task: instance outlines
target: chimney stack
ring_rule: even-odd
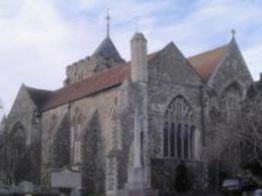
[[[131,40],[131,78],[133,82],[141,82],[146,83],[148,80],[148,76],[147,57],[147,41],[142,33],[135,33],[135,34]]]

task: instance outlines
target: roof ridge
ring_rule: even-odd
[[[39,91],[46,92],[50,92],[51,93],[55,91],[46,89],[31,87],[31,86],[24,85],[25,88],[29,90]]]
[[[84,79],[71,84],[66,86],[64,86],[55,90],[56,91],[51,91],[53,92],[57,92],[64,89],[71,88],[73,86],[75,86],[84,82],[85,81],[96,78],[97,77],[101,77],[101,75],[106,74],[109,72],[113,72],[114,70],[118,69],[123,66],[128,66],[128,63],[119,63],[115,64],[115,66],[113,66],[107,69],[99,71],[100,72],[97,72],[90,76]]]
[[[96,94],[107,89],[112,88],[118,86],[123,83],[130,73],[130,66],[131,62],[114,63],[116,64],[109,68],[100,71],[81,81],[62,87],[54,91],[51,97],[41,108],[42,112],[55,108],[63,104],[83,98],[91,95]],[[205,81],[207,81],[219,61],[224,54],[224,49],[222,48],[227,48],[228,44],[212,49],[194,56],[195,57],[201,57],[194,63],[188,58],[184,57],[187,61],[189,66],[198,73],[200,77]],[[158,50],[147,55],[148,62],[154,60],[165,48],[165,47],[160,50]]]
[[[209,53],[213,52],[220,49],[225,48],[230,46],[230,43],[226,44],[224,44],[224,45],[213,48],[200,53],[195,54],[191,56],[187,57],[187,59],[189,59],[203,55]]]

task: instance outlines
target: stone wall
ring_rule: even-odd
[[[246,95],[247,90],[253,82],[251,75],[244,60],[234,39],[233,39],[223,60],[220,64],[208,83],[208,87],[206,88],[205,111],[205,116],[207,129],[206,136],[207,143],[206,156],[206,160],[208,167],[208,177],[209,184],[212,188],[217,187],[222,179],[219,179],[222,174],[232,176],[237,175],[241,163],[240,158],[239,146],[234,143],[238,130],[241,130],[237,127],[240,123],[236,119],[230,118],[224,115],[221,106],[222,98],[226,89],[230,86],[241,90],[241,95],[240,100],[244,100]],[[236,116],[240,115],[240,111],[237,111]]]
[[[149,106],[148,104],[149,126],[149,148],[148,159],[154,158],[163,159],[163,137],[164,115],[167,108],[170,103],[176,96],[180,95],[184,97],[190,105],[192,107],[194,119],[194,123],[196,127],[195,133],[194,152],[194,160],[200,162],[202,159],[202,154],[203,150],[202,143],[203,126],[202,122],[201,107],[202,99],[201,86],[204,85],[200,78],[188,63],[187,61],[181,53],[173,43],[171,43],[162,50],[159,55],[149,66],[149,81],[148,85],[149,93],[148,98]],[[198,178],[200,179],[202,174],[200,172]],[[152,176],[155,176],[154,171],[153,172]]]
[[[177,179],[177,177],[176,173],[177,167],[182,162],[180,160],[170,159],[152,159],[151,167],[152,179],[152,186],[157,189],[166,192],[175,192],[176,190],[176,181],[180,180],[182,179]],[[199,161],[186,161],[187,175],[188,180],[189,188],[195,190],[201,190],[203,186],[202,185],[202,181],[198,179],[200,179],[204,177],[200,175],[203,174],[203,163]]]
[[[8,157],[5,157],[4,161],[8,164],[8,160],[11,158],[9,142],[13,139],[9,136],[12,131],[16,131],[14,127],[18,124],[22,126],[25,131],[25,135],[26,147],[27,151],[25,152],[27,160],[30,164],[30,172],[28,169],[28,175],[25,173],[27,176],[27,180],[33,181],[34,183],[39,184],[40,182],[40,150],[41,146],[40,137],[40,121],[37,108],[32,100],[29,95],[26,86],[22,85],[19,91],[12,108],[6,120],[5,132],[6,138],[5,144],[7,148]],[[7,177],[11,175],[6,167]]]
[[[71,65],[67,66],[66,71],[66,75],[67,77],[65,81],[65,85],[68,85],[81,81],[86,78],[91,76],[94,72],[93,70],[95,66],[95,59],[90,57],[86,57],[86,58],[79,61]]]
[[[196,148],[201,146],[201,135],[202,131],[201,118],[201,93],[200,89],[202,82],[198,75],[194,71],[187,62],[186,60],[176,47],[173,45],[168,45],[159,55],[161,56],[149,65],[149,82],[148,86],[149,90],[149,110],[149,126],[150,142],[152,142],[150,146],[150,156],[155,157],[162,158],[163,147],[162,142],[164,119],[164,114],[167,107],[170,103],[176,96],[181,95],[186,99],[194,111],[195,123],[197,129]],[[201,149],[196,149],[196,159],[200,160]]]
[[[45,144],[42,149],[42,184],[49,186],[50,184],[50,177],[52,158],[57,156],[51,154],[56,152],[53,149],[56,144],[54,142],[54,136],[58,129],[56,127],[64,116],[66,115],[69,121],[71,127],[70,130],[72,131],[78,117],[81,129],[82,141],[82,162],[86,167],[79,166],[82,172],[83,178],[83,185],[86,186],[88,179],[87,174],[92,171],[102,171],[95,174],[95,178],[98,177],[101,185],[97,184],[91,187],[85,187],[91,191],[105,191],[105,179],[106,167],[105,169],[107,155],[113,149],[113,134],[116,122],[112,119],[115,115],[118,99],[118,87],[107,90],[103,92],[59,107],[43,113],[42,122],[42,143]],[[99,141],[99,153],[97,153],[97,143],[91,146],[90,139],[93,132],[97,132],[92,141]],[[89,164],[91,160],[97,160],[101,163],[98,170],[96,167],[100,164]],[[74,168],[72,160],[72,152],[70,152],[71,156],[69,166]],[[95,120],[97,123],[93,123],[93,119],[95,114],[99,120]],[[68,129],[61,124],[60,129]],[[96,159],[89,156],[97,156]],[[95,129],[94,124],[97,125]]]
[[[246,89],[252,84],[253,80],[251,75],[244,60],[240,51],[235,41],[236,40],[232,40],[229,47],[227,52],[223,60],[216,70],[213,74],[208,83],[208,86],[212,87],[217,93],[219,95],[221,95],[224,89],[233,82],[236,81],[241,85],[243,89],[245,94]]]

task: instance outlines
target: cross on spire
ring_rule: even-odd
[[[111,36],[110,35],[110,23],[111,17],[110,16],[110,12],[108,11],[110,11],[108,8],[107,13],[106,19],[107,23],[107,37]]]
[[[233,36],[234,38],[236,34],[236,30],[234,29],[232,29],[231,32]]]

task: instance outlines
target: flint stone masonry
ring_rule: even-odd
[[[0,149],[0,158],[3,162],[0,173],[3,179],[9,179],[11,173],[10,182],[15,181],[15,171],[5,171],[4,166],[10,163],[11,158],[5,156],[7,151],[11,156],[16,149],[12,149],[8,138],[20,138],[19,130],[24,129],[22,138],[25,138],[25,147],[28,151],[32,174],[23,176],[35,184],[45,187],[60,186],[77,189],[81,186],[81,190],[86,193],[105,193],[112,196],[127,195],[156,195],[160,192],[173,192],[177,165],[183,161],[188,169],[188,176],[193,190],[201,190],[205,188],[214,188],[218,183],[214,175],[220,173],[211,166],[223,161],[221,168],[225,171],[231,170],[232,175],[239,167],[232,163],[223,152],[227,149],[226,141],[233,139],[233,133],[220,128],[227,124],[222,120],[227,117],[221,105],[227,95],[227,90],[231,87],[230,95],[242,101],[245,97],[247,90],[253,81],[246,64],[237,45],[235,38],[227,45],[219,49],[221,56],[218,64],[208,64],[210,59],[217,58],[211,51],[206,58],[201,54],[199,65],[205,64],[216,68],[210,77],[203,79],[204,74],[194,68],[174,43],[170,43],[162,49],[152,54],[147,54],[146,46],[147,41],[143,34],[137,33],[131,43],[132,54],[131,62],[124,61],[119,54],[110,38],[106,38],[92,55],[67,67],[65,83],[65,89],[69,89],[66,100],[56,96],[60,91],[49,91],[31,88],[23,85],[20,89],[10,112],[6,119]],[[164,124],[168,120],[174,123],[175,119],[165,119],[165,115],[170,104],[176,97],[182,97],[192,111],[191,123],[195,126],[192,142],[193,157],[184,159],[164,155],[164,148],[170,138],[164,139]],[[93,93],[80,97],[75,95],[75,89],[68,88],[86,81],[91,81],[90,88]],[[135,186],[136,176],[136,171],[141,179],[145,179],[151,189],[143,189],[137,190],[129,183],[129,189],[124,190],[131,180]],[[121,77],[117,75],[106,75],[113,78],[114,85],[104,84],[102,75],[113,69],[120,72],[113,73],[121,73]],[[134,143],[136,124],[142,125],[139,137],[141,144]],[[172,108],[172,114],[179,118],[183,117],[179,104],[176,108]],[[138,146],[141,151],[139,159],[142,163],[134,167],[134,162],[137,158]],[[57,102],[47,109],[43,109],[46,103],[52,102],[54,96]],[[62,173],[51,173],[62,168],[70,168]],[[238,160],[239,156],[234,153],[233,160]],[[219,145],[215,146],[215,141],[221,141]],[[99,82],[101,89],[95,89]],[[181,120],[184,124],[179,126],[186,126],[187,122]],[[233,122],[233,118],[228,118],[229,122]],[[179,150],[177,142],[175,150]],[[92,80],[85,79],[94,76]],[[241,98],[236,92],[241,92]],[[64,176],[62,181],[58,176]],[[187,137],[180,134],[180,138]]]

